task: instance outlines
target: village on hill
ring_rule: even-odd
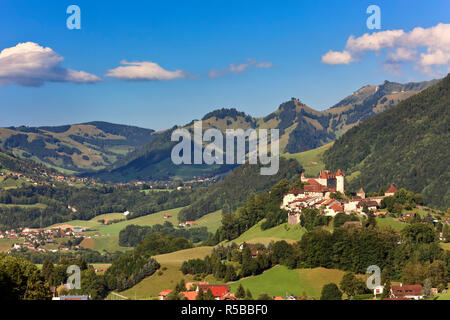
[[[329,170],[322,170],[317,178],[307,178],[303,172],[301,175],[301,181],[304,187],[300,189],[293,188],[284,196],[281,208],[288,212],[288,223],[294,225],[299,223],[301,214],[303,208],[313,208],[322,209],[325,216],[335,217],[339,212],[343,212],[347,214],[356,213],[363,216],[367,216],[367,210],[373,211],[375,215],[385,215],[386,211],[376,211],[381,207],[381,202],[385,197],[392,196],[397,192],[396,187],[392,184],[382,196],[375,196],[367,197],[365,192],[362,187],[356,194],[356,196],[349,197],[345,197],[345,184],[344,179],[345,175],[340,169],[335,173]]]

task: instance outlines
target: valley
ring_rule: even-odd
[[[321,299],[325,287],[331,283],[337,285],[343,298],[371,299],[372,293],[361,286],[368,265],[378,264],[384,273],[386,287],[392,288],[401,283],[426,287],[429,281],[436,290],[433,298],[446,299],[450,258],[450,216],[444,166],[447,154],[435,152],[446,145],[446,125],[448,121],[448,76],[440,82],[401,85],[387,82],[379,86],[364,87],[326,111],[316,111],[293,99],[280,105],[278,110],[266,117],[257,119],[233,109],[219,109],[204,116],[205,128],[280,128],[280,145],[282,149],[279,172],[272,176],[260,176],[261,165],[178,167],[170,162],[170,130],[160,132],[99,122],[61,127],[6,128],[0,137],[5,152],[0,152],[0,253],[0,259],[18,259],[17,263],[32,262],[48,278],[44,280],[63,291],[60,282],[67,280],[59,272],[69,263],[80,264],[92,285],[76,294],[87,294],[98,299],[186,300],[201,299]],[[64,163],[46,153],[53,149],[61,157],[72,156]],[[97,155],[86,162],[78,161],[84,154]],[[192,288],[205,286],[205,296]],[[207,288],[213,288],[216,296],[208,296]],[[354,288],[345,287],[348,278]],[[183,128],[193,129],[192,122]],[[435,150],[433,157],[426,152]]]

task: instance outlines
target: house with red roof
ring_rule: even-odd
[[[164,290],[160,292],[159,291],[158,298],[160,300],[166,300],[167,296],[173,291],[169,289],[168,290]]]
[[[192,300],[190,301],[196,300],[198,293],[198,291],[184,291],[186,292],[181,292],[182,296],[183,294],[184,300]]]
[[[399,286],[395,286],[395,285],[391,286],[391,298],[403,298],[410,299],[419,300],[423,299],[423,287],[420,285],[404,285],[400,284]]]
[[[386,198],[388,196],[393,196],[397,191],[396,186],[395,188],[394,184],[392,184],[385,193]]]
[[[230,292],[230,288],[229,285],[223,284],[199,284],[197,287],[196,291],[198,292],[198,291],[202,290],[204,294],[210,289],[213,295],[216,300],[222,300],[223,297]]]

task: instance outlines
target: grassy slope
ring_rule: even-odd
[[[450,300],[450,292],[448,292],[444,294],[439,294],[437,300]]]
[[[196,221],[196,226],[203,227],[207,227],[208,231],[214,234],[216,230],[220,227],[222,218],[222,210],[218,210],[218,211],[213,212],[202,217]]]
[[[11,248],[13,244],[18,242],[17,240],[11,239],[0,239],[0,254],[1,252],[5,252],[10,249],[12,249]]]
[[[244,288],[250,290],[255,299],[260,293],[266,293],[271,296],[280,296],[284,297],[288,294],[293,294],[299,296],[305,294],[312,297],[319,298],[321,290],[324,284],[332,282],[339,284],[345,272],[340,270],[320,268],[308,269],[297,269],[291,270],[284,266],[275,266],[260,275],[244,279],[231,284],[231,290],[235,292],[240,283]]]
[[[325,151],[329,149],[334,143],[330,143],[317,148],[299,153],[291,154],[283,154],[282,156],[289,159],[293,158],[299,162],[303,167],[305,171],[306,176],[317,176],[321,170],[325,169],[325,166],[322,157]]]
[[[262,243],[266,245],[273,241],[285,240],[289,242],[299,241],[303,235],[307,231],[299,225],[292,226],[286,223],[266,230],[261,230],[260,226],[261,226],[262,221],[261,221],[241,235],[240,237],[231,242],[240,243],[244,242],[253,243]]]
[[[397,219],[392,217],[380,218],[379,217],[375,220],[377,220],[377,225],[380,227],[384,227],[389,226],[393,229],[397,231],[399,231],[403,229],[406,225],[406,223],[402,222]]]
[[[133,287],[120,293],[120,294],[130,298],[145,299],[156,298],[159,292],[166,289],[173,289],[178,282],[184,278],[186,282],[190,282],[194,279],[192,275],[183,275],[179,270],[182,262],[189,259],[202,258],[211,253],[212,247],[195,247],[197,248],[188,249],[162,255],[155,256],[156,259],[161,265],[162,276],[157,272],[153,275],[145,279]]]

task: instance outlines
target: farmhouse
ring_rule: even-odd
[[[211,290],[215,300],[234,300],[238,299],[230,291],[230,286],[223,284],[218,284],[198,283],[196,286],[196,290],[191,291],[187,291],[181,292],[184,300],[196,300],[197,296],[201,289],[204,294],[206,294],[208,290]],[[169,289],[161,291],[158,295],[158,300],[166,300],[168,295],[173,291]],[[193,284],[187,283],[192,286]]]
[[[423,299],[423,289],[421,285],[401,285],[397,286],[391,286],[391,297],[396,298],[403,298],[410,299],[419,300]]]
[[[168,289],[166,290],[161,291],[158,295],[158,299],[161,300],[166,300],[167,296],[173,291],[169,289]]]
[[[210,289],[213,295],[216,300],[223,300],[222,298],[230,292],[230,288],[228,285],[222,284],[199,284],[196,290],[198,293],[201,289],[205,294]]]

